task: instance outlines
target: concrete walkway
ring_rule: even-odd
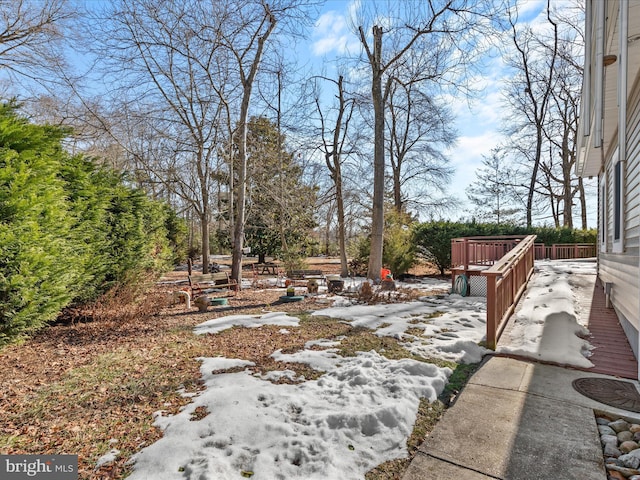
[[[640,422],[640,415],[613,408],[587,398],[573,389],[572,380],[583,377],[613,377],[502,357],[489,357],[472,377],[452,407],[448,409],[424,443],[405,474],[402,480],[478,480],[491,479],[514,480],[606,480],[602,451],[594,416],[594,410],[607,412]]]

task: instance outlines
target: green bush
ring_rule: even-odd
[[[415,242],[413,242],[411,225],[412,223],[410,216],[404,213],[397,213],[395,210],[388,213],[385,217],[385,229],[383,247],[383,265],[390,269],[395,278],[408,272],[417,262],[417,254]]]
[[[383,266],[390,269],[393,276],[397,277],[405,273],[415,265],[418,261],[416,246],[413,240],[412,227],[413,221],[407,213],[398,213],[394,210],[385,213],[385,230],[383,244],[383,256],[382,260]],[[366,276],[368,272],[368,265],[370,249],[370,236],[360,238],[351,248],[355,250],[349,263],[349,269],[355,276]]]
[[[589,244],[596,244],[597,232],[595,229],[585,230],[578,230],[566,228],[536,227],[530,230],[530,233],[537,235],[536,243],[543,243],[547,245],[567,243],[568,244],[578,243]]]
[[[55,318],[62,309],[71,303],[92,300],[112,287],[136,281],[144,275],[166,269],[175,257],[172,248],[180,246],[180,222],[165,205],[150,200],[141,192],[128,187],[121,176],[81,156],[70,156],[62,149],[61,142],[68,132],[56,127],[33,125],[17,115],[15,104],[0,105],[0,344],[30,333]]]
[[[363,236],[351,242],[350,249],[352,250],[351,259],[349,262],[349,271],[351,275],[362,277],[366,277],[368,272],[368,265],[370,249],[370,236]]]
[[[451,239],[461,237],[520,235],[537,235],[536,243],[542,243],[549,245],[563,243],[595,243],[597,236],[596,230],[573,230],[565,228],[535,227],[528,229],[524,227],[502,224],[463,223],[443,221],[421,223],[415,226],[413,233],[413,240],[420,255],[437,266],[442,274],[451,266]]]
[[[184,252],[184,239],[186,228],[168,206],[151,200],[141,191],[127,187],[123,175],[98,165],[91,160],[81,156],[66,159],[61,175],[66,183],[68,208],[75,222],[68,236],[82,254],[84,263],[82,288],[75,300],[80,301],[91,300],[115,286],[134,282],[150,273],[166,270],[178,257],[180,249]]]
[[[445,221],[418,223],[413,230],[413,241],[416,247],[417,252],[426,260],[435,264],[440,271],[441,275],[444,275],[446,269],[451,268],[451,240],[455,238],[475,235],[469,225],[465,224]]]
[[[55,317],[60,309],[71,301],[77,291],[74,287],[82,278],[82,263],[81,256],[67,236],[73,220],[67,216],[67,205],[64,195],[64,184],[57,176],[63,154],[59,144],[64,132],[52,128],[34,126],[14,116],[14,106],[4,105],[0,107],[0,343],[34,329]]]

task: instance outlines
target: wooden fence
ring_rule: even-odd
[[[535,259],[548,259],[552,260],[589,258],[596,257],[597,253],[595,244],[554,244],[550,246],[546,246],[543,244],[535,244]]]
[[[516,246],[525,236],[498,236],[496,237],[472,237],[456,238],[452,239],[452,246],[451,263],[455,269],[468,270],[470,266],[490,266],[500,259]]]
[[[490,266],[499,260],[525,238],[524,236],[500,236],[496,237],[469,237],[452,239],[451,265],[457,270],[469,270],[469,267],[478,266]],[[548,259],[552,260],[567,259],[591,258],[596,256],[596,244],[560,244],[546,245],[537,243],[535,247],[535,260]]]
[[[552,260],[590,258],[596,256],[596,246],[592,244],[556,244],[549,246],[534,243],[536,235],[524,236],[472,237],[452,239],[452,287],[457,275],[476,276],[486,277],[487,313],[487,348],[495,349],[502,331],[522,294],[533,271],[534,260],[547,259]]]

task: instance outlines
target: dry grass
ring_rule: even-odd
[[[394,339],[381,338],[336,319],[307,316],[305,312],[319,308],[310,297],[299,303],[276,304],[281,292],[266,290],[245,290],[230,298],[228,307],[211,308],[207,313],[185,312],[183,306],[164,306],[165,295],[159,291],[139,297],[134,301],[123,301],[124,295],[107,298],[82,310],[67,313],[66,322],[49,327],[22,344],[7,346],[0,354],[0,454],[78,454],[80,461],[79,477],[83,479],[122,479],[131,468],[125,465],[131,455],[161,437],[161,432],[153,426],[154,411],[163,410],[170,414],[176,413],[190,400],[178,393],[179,388],[193,393],[201,388],[199,357],[219,355],[253,361],[255,372],[289,369],[310,380],[321,374],[302,364],[277,362],[269,356],[277,349],[292,352],[302,349],[308,340],[341,338],[341,355],[354,355],[358,351],[374,350],[389,358],[404,358],[410,356]],[[283,334],[280,327],[267,326],[256,329],[234,328],[212,335],[194,335],[192,327],[207,320],[230,314],[262,314],[268,311],[287,311],[301,316],[300,326],[288,328],[289,334]],[[438,405],[421,404],[419,416],[410,444],[418,445],[441,413]],[[383,465],[374,470],[367,478],[399,478],[409,460],[405,460]],[[114,463],[94,470],[97,459],[114,447],[122,452]],[[194,421],[207,415],[206,408],[194,412]],[[395,472],[382,477],[384,471]]]

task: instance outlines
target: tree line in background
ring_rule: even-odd
[[[3,104],[0,110],[0,345],[33,331],[57,317],[62,309],[74,303],[94,300],[107,291],[125,285],[135,285],[150,275],[164,270],[176,261],[175,252],[183,251],[187,233],[184,224],[167,204],[150,199],[144,192],[130,185],[123,174],[105,166],[98,166],[90,157],[67,154],[61,142],[70,133],[63,128],[35,125],[16,113],[17,105]]]
[[[516,2],[481,0],[426,0],[422,2],[362,2],[353,6],[350,28],[357,48],[343,48],[335,58],[327,59],[322,70],[293,61],[306,55],[296,49],[309,34],[322,2],[314,0],[231,0],[204,2],[200,0],[119,0],[81,5],[64,0],[18,0],[1,4],[4,35],[0,34],[0,69],[11,82],[3,96],[19,95],[32,119],[66,127],[65,148],[72,153],[82,152],[126,175],[130,184],[172,207],[187,223],[190,254],[203,256],[203,272],[209,268],[209,252],[233,254],[232,276],[238,280],[245,245],[262,258],[275,255],[293,266],[306,253],[339,254],[343,276],[349,273],[348,257],[366,258],[367,274],[375,279],[384,263],[417,218],[438,218],[457,207],[458,200],[447,191],[453,172],[447,152],[457,141],[452,103],[454,98],[480,98],[476,84],[490,53],[503,59],[513,74],[504,92],[506,140],[485,161],[467,195],[476,207],[469,218],[501,224],[531,226],[536,217],[556,226],[573,227],[574,204],[579,206],[583,229],[586,225],[585,190],[580,180],[572,179],[583,41],[579,8],[555,11],[547,4],[546,26],[519,21]]]
[[[505,87],[506,116],[501,126],[507,140],[493,149],[490,155],[484,158],[482,167],[476,173],[476,180],[467,189],[467,196],[477,209],[476,218],[481,221],[495,220],[532,226],[534,218],[542,218],[555,227],[574,228],[574,216],[580,219],[576,228],[587,229],[587,193],[582,179],[573,175],[577,154],[576,150],[579,103],[583,73],[584,36],[583,29],[583,7],[579,3],[560,12],[552,10],[548,1],[545,22],[534,25],[519,24],[517,10],[509,10],[510,47],[505,51],[504,59],[514,74]]]
[[[568,228],[542,227],[531,227],[503,224],[470,222],[464,223],[456,222],[440,221],[416,224],[413,230],[412,237],[413,242],[416,246],[419,258],[433,262],[439,269],[442,275],[451,265],[451,240],[455,238],[485,236],[496,237],[494,236],[516,235],[521,236],[536,235],[536,243],[547,245],[560,244],[596,244],[597,234],[596,229],[580,230]]]
[[[559,244],[595,244],[597,237],[596,229],[580,230],[567,228],[519,226],[505,223],[501,224],[493,223],[440,221],[418,222],[404,214],[390,210],[385,217],[385,232],[383,255],[383,265],[391,270],[394,277],[401,277],[408,273],[411,268],[421,263],[428,262],[434,265],[439,271],[440,275],[445,275],[446,271],[451,268],[452,240],[456,238],[486,236],[490,237],[515,235],[519,236],[536,235],[536,243],[548,245]],[[365,276],[367,272],[369,247],[368,238],[363,238],[357,245],[349,265],[351,275]]]

